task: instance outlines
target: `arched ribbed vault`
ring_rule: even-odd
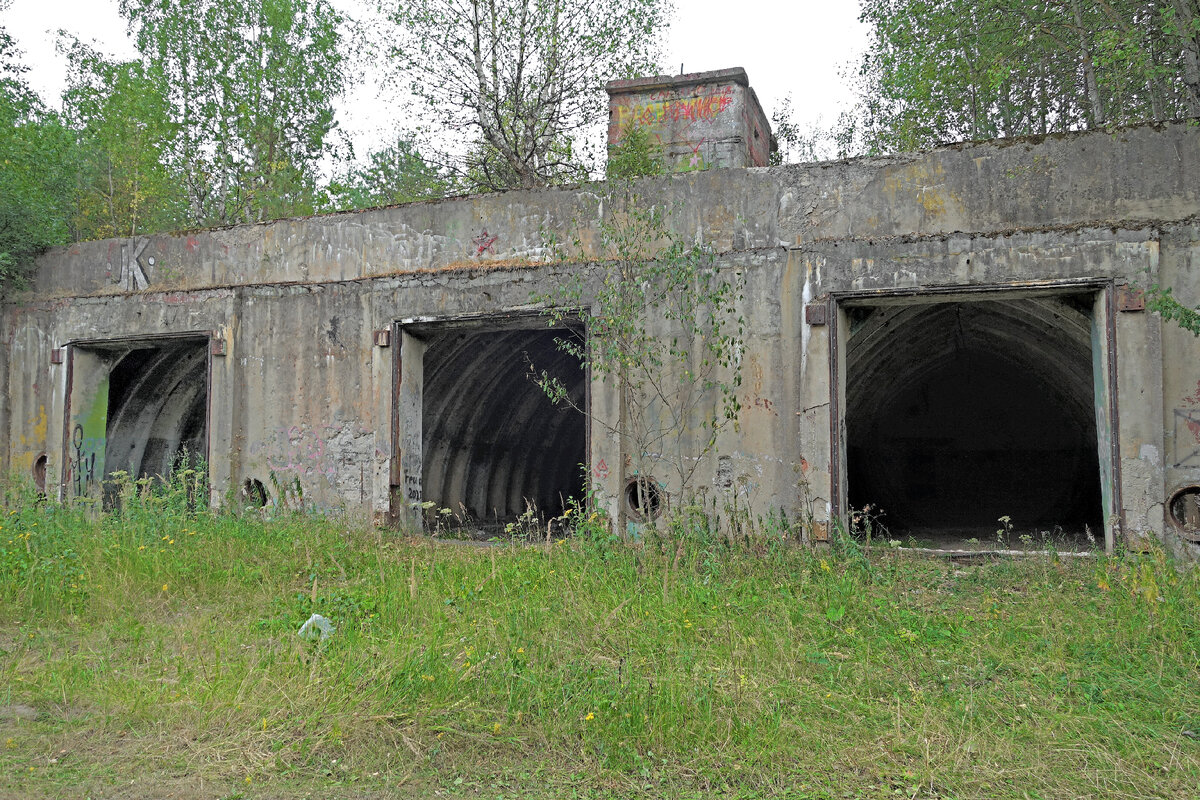
[[[167,477],[182,449],[199,456],[206,456],[207,422],[207,342],[189,341],[158,346],[132,349],[119,357],[110,371],[108,416],[106,430],[105,470],[109,473],[124,471],[135,477]]]
[[[527,500],[547,515],[561,513],[564,498],[580,496],[586,451],[584,414],[551,402],[531,378],[531,369],[557,377],[566,387],[574,405],[582,409],[586,397],[584,373],[577,359],[559,349],[556,339],[577,334],[543,327],[531,330],[450,330],[425,336],[422,430],[423,445],[422,484],[425,499],[459,512],[463,506],[476,521],[513,519],[525,511]]]
[[[852,308],[847,357],[847,419],[849,495],[852,507],[872,505],[885,511],[884,522],[894,529],[983,529],[996,527],[997,517],[1009,515],[1018,527],[1098,527],[1101,510],[1092,370],[1090,297],[1051,297]]]

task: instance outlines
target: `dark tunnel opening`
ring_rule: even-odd
[[[207,340],[187,340],[150,346],[136,346],[116,358],[109,374],[105,459],[105,473],[124,471],[134,478],[168,479],[183,453],[194,459],[207,458],[208,367]]]
[[[853,308],[847,363],[847,455],[849,503],[855,510],[870,505],[891,535],[944,544],[950,539],[996,540],[1001,517],[1011,518],[1011,536],[1056,534],[1066,543],[1085,545],[1087,532],[1102,538],[1102,505],[1094,396],[1090,301],[1087,296]]]
[[[561,516],[571,498],[581,499],[586,486],[582,471],[586,462],[586,375],[578,359],[558,346],[564,337],[582,342],[582,328],[529,329],[452,329],[424,336],[422,406],[422,483],[424,499],[453,512],[459,520],[488,531],[515,520],[532,507],[541,518]],[[532,376],[544,372],[560,381],[571,402],[554,404]]]

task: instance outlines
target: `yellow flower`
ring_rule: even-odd
[[[525,652],[523,647],[519,647],[516,652],[519,654],[523,654]]]
[[[825,559],[820,559],[820,566],[823,571],[830,571],[830,566]]]
[[[493,728],[493,733],[495,734],[499,734],[501,730],[501,724],[497,722],[498,723],[494,723]]]
[[[164,583],[162,586],[162,590],[164,593],[168,591],[168,584]]]
[[[589,721],[594,720],[594,714],[590,712],[585,716],[585,721]]]
[[[138,549],[140,551],[145,549],[145,545],[141,545]]]

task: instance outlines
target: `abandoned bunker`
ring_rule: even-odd
[[[1200,555],[1200,354],[1194,336],[1146,309],[1142,290],[1156,284],[1190,307],[1200,303],[1200,130],[1186,123],[951,145],[918,154],[766,167],[771,132],[742,70],[610,83],[612,138],[632,124],[647,126],[676,171],[636,183],[641,202],[664,209],[673,236],[706,247],[716,268],[742,280],[736,310],[743,322],[735,416],[693,465],[697,483],[717,501],[806,521],[814,539],[864,507],[893,536],[935,542],[993,536],[998,525],[1135,548],[1157,543],[1186,558]],[[622,387],[587,370],[560,343],[590,337],[587,291],[570,318],[546,317],[547,298],[589,264],[606,262],[599,231],[622,212],[605,183],[464,197],[220,229],[84,242],[54,249],[39,259],[32,288],[0,305],[0,466],[61,499],[102,494],[108,475],[163,476],[187,453],[207,462],[212,502],[282,503],[290,492],[314,508],[355,512],[398,526],[423,505],[456,509],[484,527],[509,523],[532,507],[551,517],[585,495],[619,527],[635,526],[678,489],[671,474],[638,475]],[[572,402],[553,404],[530,377],[531,365],[554,378]],[[709,430],[683,426],[674,442],[701,442]],[[553,243],[573,240],[581,249],[564,259]]]

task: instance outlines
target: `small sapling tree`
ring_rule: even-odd
[[[559,348],[578,358],[595,382],[614,388],[620,401],[616,417],[580,409],[622,444],[622,487],[628,483],[636,493],[632,506],[650,520],[655,506],[668,510],[693,503],[698,497],[697,472],[715,448],[720,432],[737,419],[744,320],[738,311],[745,284],[741,272],[719,263],[711,247],[686,242],[667,227],[668,208],[645,204],[631,181],[612,181],[600,205],[602,212],[592,248],[585,248],[577,230],[570,247],[555,246],[561,259],[574,264],[570,276],[555,293],[540,298],[554,324],[562,324],[586,307],[587,337],[559,339]],[[533,367],[539,385],[555,403],[575,404],[561,381]]]

